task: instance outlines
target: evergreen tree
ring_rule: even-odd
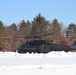
[[[67,30],[66,34],[67,38],[74,39],[76,38],[76,25],[73,23],[69,24],[69,27],[67,29]]]
[[[34,19],[32,22],[32,34],[33,36],[37,36],[42,37],[45,33],[46,35],[48,27],[50,23],[50,22],[46,20],[43,16],[41,16],[40,12]]]
[[[30,22],[29,21],[25,22],[26,21],[22,20],[19,25],[19,30],[20,36],[24,37],[29,36],[30,32]]]
[[[4,34],[5,30],[5,28],[2,21],[0,21],[0,36],[1,38]]]
[[[52,25],[51,32],[54,34],[52,36],[53,40],[56,40],[59,35],[61,35],[61,30],[62,26],[60,24],[57,19],[54,19],[51,24]]]
[[[4,34],[5,34],[5,29],[4,25],[2,21],[0,21],[0,43],[2,43]]]

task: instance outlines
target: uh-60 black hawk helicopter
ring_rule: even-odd
[[[55,44],[49,41],[51,41],[41,40],[37,38],[42,38],[42,37],[37,37],[36,35],[35,37],[19,37],[19,38],[35,38],[35,40],[29,41],[21,45],[20,45],[20,47],[14,50],[13,50],[14,52],[18,52],[18,53],[27,53],[27,52],[32,53],[33,52],[33,53],[47,53],[51,51],[65,51],[65,52],[68,52],[68,51],[73,51],[73,50],[76,50],[76,40],[73,45],[69,46],[58,45],[58,44]],[[37,40],[38,39],[38,40]]]

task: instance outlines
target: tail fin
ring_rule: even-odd
[[[75,45],[76,45],[76,41],[72,44]]]

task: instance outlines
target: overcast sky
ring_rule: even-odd
[[[21,20],[25,20],[25,21],[27,20],[32,21],[34,17],[35,18],[37,14],[38,16],[38,13],[42,13],[40,14],[45,17],[47,21],[48,20],[51,21],[56,18],[57,18],[59,22],[63,22],[65,26],[66,26],[71,23],[75,23],[76,25],[76,0],[0,0],[0,20],[3,21],[4,24],[9,25],[13,23],[18,23],[16,24],[20,23]]]

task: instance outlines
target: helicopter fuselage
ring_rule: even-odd
[[[42,40],[36,40],[27,42],[26,43],[21,45],[17,50],[18,53],[28,53],[26,52],[33,53],[31,52],[36,53],[47,53],[51,51],[63,51],[68,52],[69,51],[76,50],[76,45],[68,46],[64,46],[56,44],[54,44],[48,41]]]

